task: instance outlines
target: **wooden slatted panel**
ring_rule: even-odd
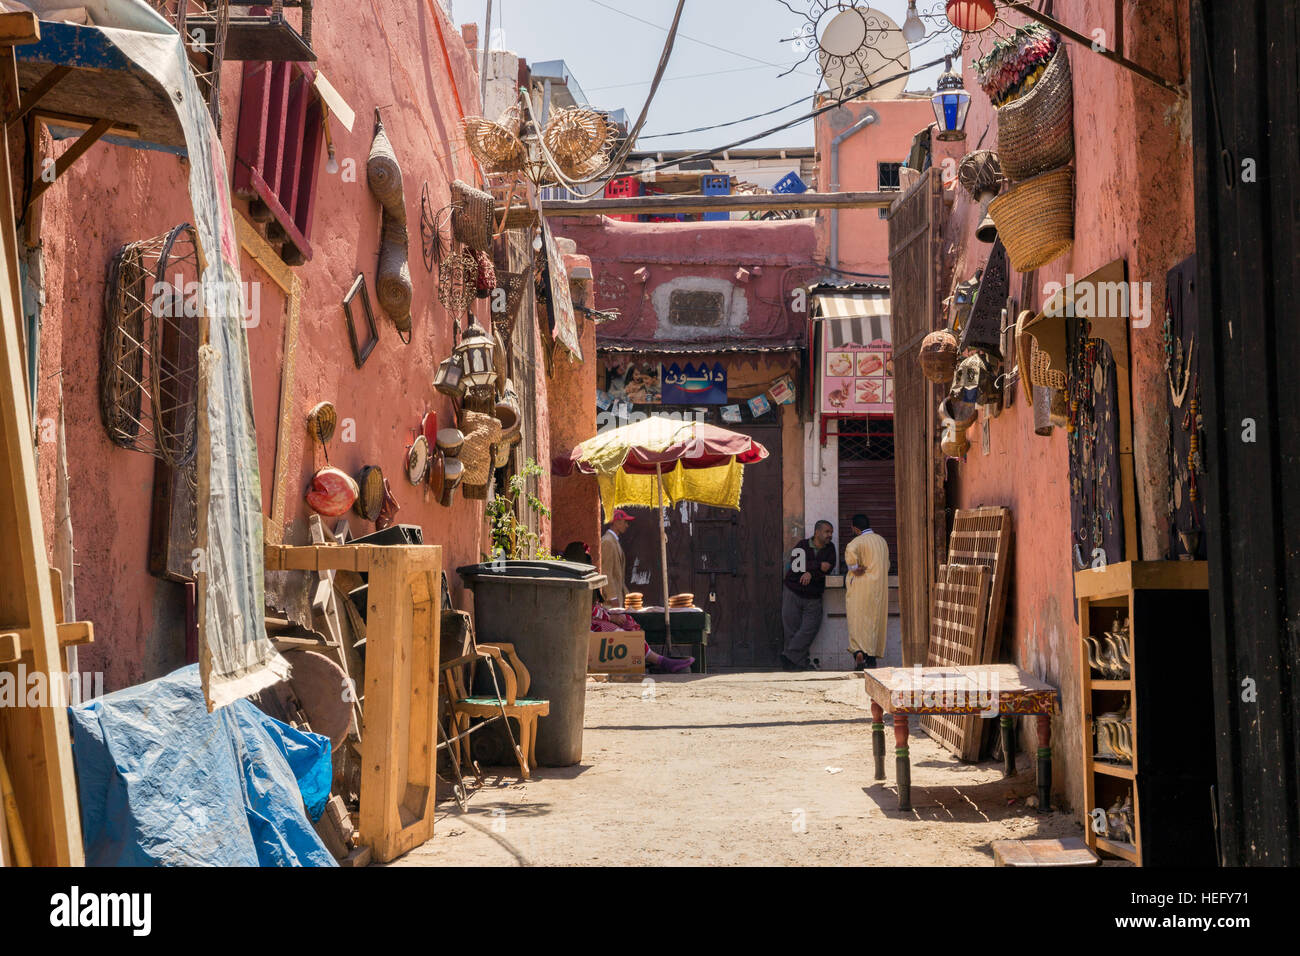
[[[953,565],[941,565],[935,586],[929,645],[925,666],[969,665],[982,663],[985,628],[991,571],[983,565]],[[978,760],[983,718],[976,716],[925,715],[921,720],[921,727],[944,747],[967,761]]]
[[[903,662],[907,666],[924,662],[930,629],[931,588],[946,545],[943,457],[937,453],[936,386],[923,377],[917,360],[923,337],[939,326],[941,313],[942,221],[945,207],[942,202],[940,168],[928,169],[919,183],[897,201],[889,214],[891,304],[895,367],[895,483],[897,499],[897,552],[894,557],[899,577],[899,604],[903,638]]]
[[[949,543],[948,564],[981,565],[989,569],[991,576],[986,622],[984,648],[980,663],[988,664],[995,663],[1001,652],[1005,606],[1008,588],[1011,527],[1011,513],[1009,508],[998,506],[956,510]]]

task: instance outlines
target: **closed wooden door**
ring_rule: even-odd
[[[684,502],[666,510],[669,594],[693,591],[696,605],[710,614],[712,627],[707,654],[709,667],[764,668],[778,666],[783,640],[780,618],[782,560],[781,433],[779,425],[722,425],[751,436],[769,449],[769,459],[746,468],[739,512]],[[663,602],[656,509],[627,509],[637,516],[623,540],[630,590],[644,592],[646,605]]]

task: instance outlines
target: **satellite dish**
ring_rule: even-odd
[[[890,99],[898,97],[906,88],[907,76],[882,82],[910,69],[910,49],[898,25],[885,14],[872,8],[851,7],[834,14],[820,32],[818,39],[818,61],[830,95],[840,99],[862,92],[867,99]]]

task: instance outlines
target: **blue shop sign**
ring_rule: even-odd
[[[702,361],[698,365],[688,362],[683,368],[676,363],[661,366],[662,404],[727,404],[727,370],[718,362],[711,364]]]

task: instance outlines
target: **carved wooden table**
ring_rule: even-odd
[[[896,752],[896,772],[900,810],[911,810],[909,734],[909,715],[917,714],[977,715],[984,718],[999,717],[1004,757],[1004,775],[1015,773],[1015,752],[1012,736],[1012,716],[1035,715],[1038,742],[1037,783],[1039,809],[1050,809],[1051,771],[1050,721],[1057,705],[1057,690],[1011,664],[867,669],[864,673],[866,692],[871,701],[875,780],[884,780],[884,713],[892,713]]]

